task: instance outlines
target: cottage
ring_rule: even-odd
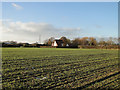
[[[52,44],[53,47],[63,47],[63,41],[61,40],[54,40]]]

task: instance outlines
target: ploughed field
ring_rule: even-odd
[[[118,50],[88,49],[78,49],[48,48],[3,48],[2,51],[2,85],[3,89],[6,88],[39,88],[43,89],[48,88],[46,89],[63,88],[77,88],[81,89],[92,88],[99,89],[110,88],[119,89],[120,87],[119,83],[118,83],[120,79],[120,71],[118,67]]]

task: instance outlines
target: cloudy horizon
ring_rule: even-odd
[[[19,2],[15,3],[14,2],[10,3],[6,2],[7,3],[3,3],[3,17],[1,21],[0,22],[1,27],[3,22],[2,33],[2,41],[12,40],[20,42],[27,42],[31,43],[38,42],[39,40],[39,34],[41,37],[41,41],[42,43],[47,39],[51,37],[59,38],[63,36],[72,39],[79,37],[117,37],[118,35],[117,18],[118,20],[117,13],[117,3],[113,2],[109,3],[110,2],[102,3],[32,3],[28,2],[24,3],[25,2],[17,3]]]

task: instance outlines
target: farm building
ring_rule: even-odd
[[[63,45],[63,41],[61,40],[54,40],[52,44],[53,47],[62,47]]]

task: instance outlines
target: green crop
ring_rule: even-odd
[[[81,89],[88,88],[97,88],[101,89],[108,88],[119,88],[118,79],[119,81],[118,75],[120,75],[120,72],[118,68],[118,50],[112,50],[92,49],[72,49],[52,48],[3,48],[2,51],[2,85],[3,89],[8,88],[22,88],[20,89],[27,88],[38,88],[43,89],[48,88],[46,89],[61,88],[77,88]]]

